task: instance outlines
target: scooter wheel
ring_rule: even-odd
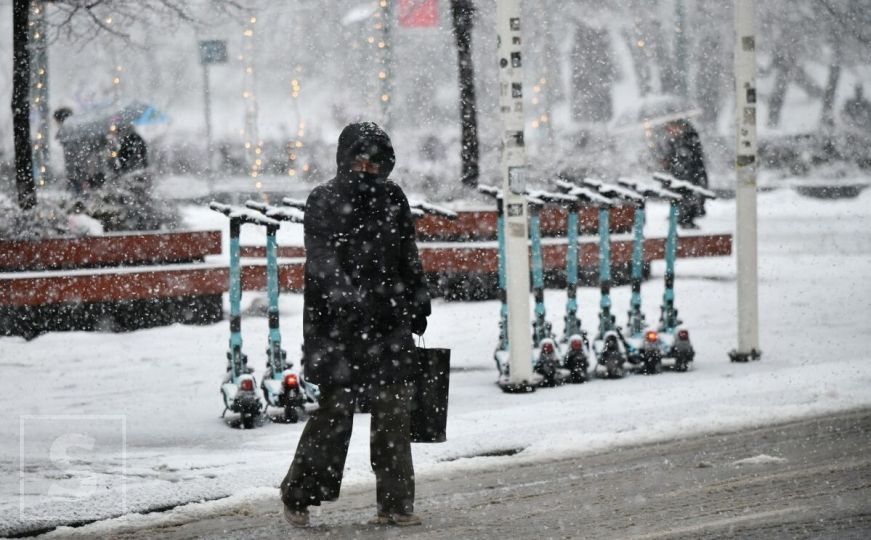
[[[571,371],[570,377],[569,379],[571,383],[578,384],[583,383],[587,381],[587,372],[580,369],[576,369]]]
[[[650,355],[645,355],[644,360],[644,364],[643,368],[645,374],[652,375],[661,373],[662,369],[662,364],[661,357],[655,353]]]
[[[687,372],[691,359],[686,357],[682,355],[680,355],[675,358],[675,365],[674,369],[678,372]]]
[[[290,423],[297,423],[299,420],[299,412],[295,406],[286,406],[284,410],[284,416],[285,422]]]
[[[247,414],[242,414],[241,418],[242,422],[242,426],[246,429],[253,429],[255,426],[256,417],[254,414],[246,413]]]

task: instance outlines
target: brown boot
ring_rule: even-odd
[[[411,513],[391,513],[387,514],[387,524],[398,526],[414,526],[422,524],[422,520],[418,515]]]
[[[307,527],[309,524],[309,519],[310,515],[308,510],[305,508],[297,509],[285,506],[283,511],[286,521],[292,526],[300,528]]]

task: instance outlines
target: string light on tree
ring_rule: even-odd
[[[255,26],[257,22],[257,17],[253,15],[246,19],[242,33],[243,37],[242,53],[239,57],[243,64],[244,74],[242,95],[245,107],[244,116],[244,128],[242,132],[244,142],[245,160],[251,177],[256,179],[260,174],[263,168],[262,142],[259,138],[257,126],[258,108],[255,90],[256,82],[254,61],[255,51]],[[259,180],[254,183],[257,189],[262,188],[262,184]]]
[[[29,44],[31,56],[31,75],[32,87],[30,91],[32,102],[32,108],[36,112],[37,122],[36,132],[32,143],[33,165],[34,177],[39,186],[45,185],[45,180],[49,159],[49,128],[47,54],[47,43],[45,35],[45,8],[43,0],[32,0],[29,21]]]
[[[379,0],[379,9],[375,10],[373,17],[375,21],[374,29],[381,32],[381,38],[377,41],[373,35],[366,40],[377,48],[376,55],[378,66],[377,74],[380,85],[380,104],[382,123],[387,129],[390,122],[390,104],[393,92],[392,83],[392,52],[391,48],[392,14],[392,0]]]
[[[304,146],[303,140],[305,133],[305,124],[300,112],[299,99],[302,87],[299,78],[304,69],[302,65],[297,65],[294,69],[294,77],[291,81],[291,100],[297,122],[296,138],[288,142],[286,146],[289,160],[288,172],[288,176],[293,177],[298,174],[297,167],[299,160],[299,152]],[[306,163],[301,170],[308,173],[308,167]]]

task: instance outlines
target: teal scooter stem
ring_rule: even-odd
[[[281,346],[281,336],[279,328],[279,308],[278,304],[279,292],[276,232],[277,234],[278,226],[267,226],[266,243],[267,274],[268,320],[269,327],[268,350],[268,363],[273,369],[273,378],[280,378],[285,366],[286,353]]]
[[[531,240],[532,284],[535,305],[534,309],[535,315],[533,322],[533,348],[540,348],[543,341],[551,337],[551,325],[546,319],[546,310],[544,302],[544,270],[542,242],[540,223],[540,213],[545,201],[533,197],[527,196],[529,212],[530,234]]]
[[[509,349],[508,330],[507,278],[506,259],[506,246],[505,225],[504,206],[501,191],[496,187],[485,185],[478,185],[478,191],[496,200],[497,206],[497,229],[498,251],[498,295],[500,302],[499,336],[496,349],[496,359],[497,367],[504,376],[503,370],[508,368],[499,361],[500,353],[507,354]]]
[[[678,318],[678,312],[675,306],[674,282],[675,274],[675,263],[677,247],[677,227],[679,215],[679,201],[671,201],[669,210],[668,227],[665,249],[665,286],[661,308],[659,332],[672,332],[682,323]]]
[[[572,335],[582,335],[581,321],[577,314],[578,310],[577,294],[579,266],[579,251],[578,238],[580,205],[576,198],[567,208],[567,239],[566,272],[566,291],[567,297],[564,333],[562,341],[566,342]]]
[[[228,359],[230,360],[231,380],[236,381],[243,372],[247,372],[247,356],[242,353],[243,342],[241,332],[241,263],[240,231],[242,221],[239,217],[230,216],[229,265],[229,273],[230,331]]]
[[[509,351],[508,334],[508,315],[507,292],[507,273],[505,255],[506,251],[505,224],[504,207],[503,200],[500,196],[497,200],[497,229],[498,251],[498,294],[500,302],[499,341],[498,349],[504,351]]]
[[[599,269],[600,303],[599,324],[597,337],[602,340],[606,334],[614,330],[615,324],[615,319],[610,310],[612,305],[610,296],[611,274],[610,231],[609,221],[610,205],[600,205],[598,230],[599,238]]]
[[[643,278],[644,227],[646,205],[642,203],[636,207],[633,228],[633,243],[630,280],[631,288],[630,308],[628,313],[627,332],[633,336],[640,336],[644,330],[645,318],[642,312],[641,286]]]

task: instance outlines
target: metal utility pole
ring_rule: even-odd
[[[688,77],[689,79],[687,58],[688,54],[687,46],[688,48],[686,17],[686,9],[684,4],[684,0],[676,0],[675,5],[675,62],[676,76],[675,80],[678,94],[684,98],[688,98]]]
[[[223,40],[205,40],[199,42],[200,56],[200,61],[203,72],[204,113],[205,117],[206,142],[207,160],[207,167],[210,174],[214,169],[214,149],[211,116],[211,106],[210,83],[209,68],[210,64],[223,63],[227,62],[227,53],[226,42]]]
[[[754,0],[736,0],[735,21],[736,32],[735,57],[736,109],[736,224],[738,348],[730,352],[731,361],[743,362],[760,359],[758,320],[757,202],[756,197],[757,180],[756,69]]]
[[[521,22],[520,0],[497,0],[497,50],[500,68],[500,107],[502,119],[502,146],[501,169],[503,181],[503,201],[505,212],[505,242],[507,281],[508,326],[510,365],[510,384],[518,389],[531,389],[532,369],[532,352],[529,303],[530,282],[528,253],[527,210],[524,193],[526,181],[526,159],[524,137],[523,86]]]

